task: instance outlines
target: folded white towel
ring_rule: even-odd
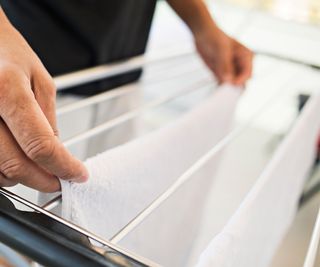
[[[237,101],[242,90],[228,86],[222,86],[198,107],[170,125],[143,137],[94,157],[85,163],[90,173],[90,180],[84,184],[74,184],[62,181],[63,209],[63,217],[107,239],[111,237],[124,226],[166,189],[197,160],[228,133]],[[203,203],[212,178],[215,167],[218,161],[218,157],[216,157],[194,177],[194,181],[189,182],[149,217],[121,243],[128,248],[163,265],[172,266],[182,265],[187,260],[188,250],[192,245],[197,229]]]
[[[265,267],[269,265],[279,245],[290,225],[294,217],[300,195],[303,189],[304,183],[308,173],[315,159],[316,145],[317,139],[320,129],[320,95],[314,95],[308,102],[299,117],[293,128],[282,143],[261,176],[233,216],[221,232],[211,242],[205,251],[203,252],[197,267],[207,267],[211,266],[228,267]]]

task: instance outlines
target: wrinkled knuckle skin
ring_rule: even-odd
[[[7,65],[3,66],[0,66],[0,84],[1,88],[8,88],[12,80],[13,76],[17,75],[16,74],[15,70],[12,66],[8,66]],[[1,93],[3,93],[3,90],[0,90]]]
[[[54,83],[52,79],[51,79],[47,82],[47,86],[45,87],[46,93],[49,97],[54,99],[56,96],[56,88]]]
[[[55,152],[55,144],[53,139],[50,135],[50,137],[39,137],[29,142],[29,143],[26,148],[26,153],[28,157],[32,160],[36,162],[46,162],[51,160],[49,159],[52,159]]]
[[[9,179],[11,179],[15,181],[19,180],[23,175],[24,169],[22,164],[20,160],[13,158],[12,158],[1,163],[0,167],[1,173],[7,177]]]
[[[22,71],[16,66],[12,64],[0,64],[0,108],[2,108],[9,101],[9,102],[13,100],[17,103],[24,103],[25,101],[25,95],[23,94],[16,94],[14,89],[16,89],[17,85],[18,84],[22,84],[26,82],[26,77]]]
[[[54,128],[53,131],[54,136],[59,137],[60,133],[58,129]]]

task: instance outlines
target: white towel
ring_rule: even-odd
[[[304,183],[310,169],[315,160],[316,144],[320,128],[320,95],[315,95],[309,100],[298,119],[294,127],[286,137],[265,169],[259,179],[250,191],[236,212],[224,228],[211,242],[207,248],[202,254],[197,267],[207,267],[211,266],[228,267],[268,267],[281,241],[285,235],[294,217],[300,195],[303,189]]]
[[[228,133],[237,101],[242,90],[228,86],[222,86],[204,101],[204,103],[170,125],[143,137],[94,157],[85,163],[90,173],[90,180],[84,184],[73,184],[62,181],[63,209],[63,217],[107,239],[111,237],[132,219],[166,189],[197,160]],[[161,264],[172,266],[182,265],[187,259],[188,250],[191,246],[196,232],[203,202],[213,176],[213,172],[218,161],[218,157],[216,157],[194,177],[192,182],[188,183],[163,205],[140,226],[120,243],[130,249]]]

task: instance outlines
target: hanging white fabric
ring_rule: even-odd
[[[285,235],[295,215],[298,202],[300,196],[308,173],[314,162],[317,146],[317,140],[320,130],[320,95],[314,95],[309,100],[303,110],[293,128],[282,143],[256,183],[238,209],[221,232],[213,239],[207,248],[202,254],[196,267],[207,267],[211,266],[228,267],[268,267],[281,241]]]
[[[63,209],[63,217],[107,239],[111,237],[124,226],[165,190],[197,160],[225,136],[229,131],[235,107],[242,90],[228,86],[222,86],[196,108],[170,125],[143,137],[108,151],[86,161],[86,165],[90,173],[90,180],[84,184],[74,184],[62,181]],[[204,201],[219,160],[218,155],[194,177],[193,187],[187,185],[182,188],[158,210],[143,222],[143,224],[125,238],[121,244],[139,254],[161,264],[169,266],[184,266],[196,235]]]

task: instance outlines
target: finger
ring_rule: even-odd
[[[221,83],[222,77],[220,77],[216,67],[217,64],[213,56],[208,57],[207,54],[202,51],[203,50],[198,49],[199,54],[201,55],[202,59],[208,68],[212,71],[219,83]]]
[[[218,77],[220,77],[221,82],[225,83],[229,83],[233,81],[234,75],[234,71],[233,60],[231,52],[229,49],[226,49],[222,51],[220,56],[219,56],[216,68]]]
[[[209,69],[213,72],[217,79],[219,84],[223,83],[224,82],[231,82],[232,78],[232,72],[231,59],[232,61],[230,50],[228,46],[219,53],[217,53],[217,51],[212,50],[212,47],[201,47],[198,43],[197,45],[197,49],[203,60]]]
[[[251,77],[252,73],[252,63],[251,58],[247,57],[247,58],[240,58],[236,64],[237,70],[237,74],[235,78],[234,83],[238,85],[242,85]]]
[[[219,82],[220,83],[229,83],[233,81],[233,69],[231,57],[227,54],[229,53],[224,53],[224,55],[222,55],[218,58],[216,62],[210,62],[209,66],[210,68],[215,74],[216,75]]]
[[[229,66],[226,67],[224,66],[229,64],[221,60],[217,61],[209,61],[207,62],[205,61],[206,64],[209,68],[215,75],[217,79],[219,84],[225,83],[232,82],[233,78],[232,71],[231,72]]]
[[[0,160],[1,182],[4,186],[11,186],[20,183],[40,191],[45,192],[54,192],[60,190],[60,185],[58,179],[52,175],[49,174],[42,169],[38,167],[35,163],[28,159],[18,145],[8,129],[1,119],[0,124],[0,151],[5,151],[5,153],[0,153]]]
[[[34,76],[32,80],[32,89],[34,93],[36,99],[42,111],[46,117],[51,126],[53,130],[55,135],[58,136],[58,131],[56,117],[56,89],[53,81],[49,74],[43,68],[39,68],[39,70],[35,70]]]
[[[235,53],[235,62],[234,62],[236,70],[236,74],[234,79],[234,83],[237,85],[242,85],[251,77],[252,73],[252,62],[253,56],[252,52],[248,50],[248,49],[241,45],[239,46],[241,46]]]
[[[11,187],[16,185],[18,183],[16,182],[15,182],[6,178],[1,172],[0,175],[0,187]]]
[[[0,77],[0,82],[5,88],[0,89],[0,115],[3,119],[11,132],[26,155],[33,161],[50,173],[62,179],[71,180],[79,182],[87,181],[88,176],[87,171],[82,163],[76,159],[64,148],[62,144],[54,134],[52,129],[36,100],[31,90],[29,82],[26,78],[22,79],[21,75],[16,75],[12,72],[12,76],[6,77]],[[5,92],[5,95],[1,95],[1,92]],[[1,82],[1,78],[6,81]]]
[[[24,174],[19,177],[19,181],[18,182],[26,186],[45,193],[51,193],[61,191],[61,187],[58,178],[50,174],[44,170],[40,168],[33,162],[29,159],[28,159],[22,163],[23,167],[25,170]]]
[[[239,70],[234,80],[234,84],[237,85],[244,85],[246,82],[251,76],[250,70],[248,66],[247,65],[243,65],[241,66],[236,66],[240,69]]]

